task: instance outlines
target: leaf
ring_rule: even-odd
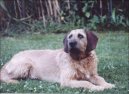
[[[126,20],[126,25],[129,26],[129,19]]]
[[[105,23],[104,22],[106,18],[106,15],[103,16],[99,19],[101,19],[101,23]]]
[[[88,18],[90,17],[90,12],[86,12],[85,16]]]
[[[84,13],[86,12],[88,8],[88,4],[86,3],[84,7],[83,6],[82,10]]]
[[[95,23],[99,23],[100,22],[98,16],[93,16],[92,21]]]
[[[113,9],[112,14],[112,18],[113,22],[116,22],[116,18],[115,9]]]

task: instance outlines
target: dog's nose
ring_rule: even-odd
[[[69,44],[72,48],[76,46],[77,44],[77,42],[75,41],[71,42]]]

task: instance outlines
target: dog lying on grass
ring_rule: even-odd
[[[103,78],[98,75],[97,70],[97,58],[96,54],[94,50],[96,47],[98,39],[98,37],[92,32],[87,31],[83,29],[75,29],[77,30],[73,30],[66,35],[63,41],[64,47],[63,49],[51,50],[32,50],[22,51],[12,57],[12,58],[9,62],[4,65],[0,72],[0,81],[8,83],[18,83],[17,79],[22,78],[26,78],[44,80],[48,81],[57,82],[61,84],[61,86],[65,86],[75,88],[81,88],[79,87],[90,89],[90,90],[101,91],[105,89],[107,89],[115,87],[114,85],[106,82]]]

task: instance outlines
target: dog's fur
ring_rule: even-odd
[[[18,78],[27,78],[43,80],[51,81],[60,83],[62,87],[63,86],[66,86],[76,88],[83,87],[81,88],[86,88],[92,90],[97,90],[97,91],[106,89],[107,88],[113,88],[114,86],[115,85],[106,82],[103,78],[98,75],[97,70],[97,59],[96,54],[94,50],[96,47],[98,39],[96,35],[92,32],[89,32],[83,29],[75,29],[77,30],[73,30],[66,35],[63,42],[64,44],[64,49],[52,50],[31,50],[19,52],[18,54],[14,55],[12,59],[7,63],[4,65],[0,72],[0,80],[7,83],[18,83]]]

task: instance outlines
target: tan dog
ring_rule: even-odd
[[[86,88],[92,90],[97,90],[97,91],[106,89],[107,88],[112,88],[115,86],[111,84],[106,82],[103,78],[98,75],[97,70],[97,59],[96,54],[94,50],[96,47],[98,39],[96,35],[92,32],[86,32],[85,30],[81,29],[75,29],[77,30],[73,30],[69,33],[68,33],[63,42],[64,42],[64,49],[54,50],[31,50],[19,52],[18,54],[14,55],[12,59],[6,64],[5,64],[1,70],[0,75],[0,80],[4,82],[11,83],[16,83],[18,82],[17,78],[27,78],[45,80],[50,81],[57,82],[61,84],[61,86],[66,86],[76,88],[83,87],[81,88]]]

